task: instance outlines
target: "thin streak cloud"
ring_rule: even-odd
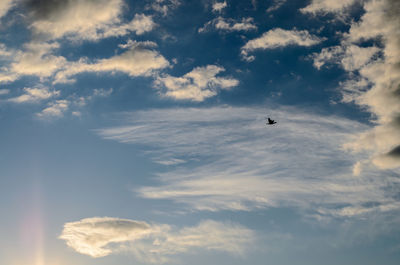
[[[362,173],[354,174],[354,165],[361,158],[345,151],[342,147],[353,135],[367,128],[365,125],[349,120],[326,116],[320,116],[293,109],[268,110],[257,108],[228,108],[156,110],[134,113],[125,117],[125,126],[101,129],[97,131],[103,138],[130,144],[147,144],[155,160],[164,160],[170,158],[196,161],[197,166],[193,168],[181,164],[163,173],[159,173],[159,185],[136,188],[135,193],[142,197],[150,199],[167,199],[186,205],[191,209],[215,211],[224,210],[252,210],[271,207],[292,207],[316,216],[337,211],[344,207],[365,207],[372,202],[381,205],[396,205],[396,195],[385,190],[390,186],[399,184],[390,177],[376,177],[380,173],[367,166]],[[265,127],[263,113],[266,112],[273,113],[279,124],[275,127]]]

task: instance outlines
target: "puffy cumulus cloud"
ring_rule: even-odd
[[[0,3],[0,18],[1,18],[7,14],[9,10],[13,7],[16,1],[17,0],[1,0]]]
[[[218,17],[206,23],[203,27],[198,30],[198,32],[203,32],[209,30],[207,29],[215,28],[216,30],[231,31],[245,31],[256,30],[258,26],[254,25],[254,21],[253,18],[244,18],[239,22],[233,19],[225,19],[221,17]]]
[[[181,3],[179,0],[154,0],[156,1],[150,0],[151,4],[146,5],[147,10],[148,9],[151,9],[162,14],[163,16],[167,16],[169,12],[177,8]]]
[[[315,14],[320,13],[335,12],[339,12],[344,11],[342,10],[349,7],[352,5],[357,2],[361,2],[361,0],[339,0],[341,1],[333,0],[312,0],[310,4],[307,6],[299,10],[303,13],[311,13]]]
[[[218,77],[217,75],[225,70],[225,68],[214,65],[207,65],[209,66],[195,68],[190,72],[180,77],[175,77],[167,75],[159,77],[157,79],[154,83],[161,91],[162,95],[179,100],[203,101],[207,98],[215,96],[218,92],[219,89],[227,89],[239,85],[239,80],[232,78]]]
[[[239,225],[228,223],[223,223],[207,220],[194,227],[185,227],[181,229],[175,229],[168,225],[151,224],[141,221],[125,219],[105,217],[95,217],[93,218],[88,218],[75,222],[66,223],[60,237],[72,248],[77,252],[97,258],[105,256],[123,251],[132,253],[138,260],[146,262],[157,263],[163,263],[168,261],[170,256],[179,253],[184,253],[199,249],[205,249],[230,252],[236,254],[243,252],[247,244],[252,242],[254,236],[252,231]]]
[[[225,1],[223,2],[217,2],[213,3],[212,8],[213,12],[222,12],[223,9],[227,7],[227,2]]]
[[[60,91],[52,90],[46,87],[36,87],[32,88],[24,88],[24,94],[20,95],[20,96],[8,99],[9,102],[18,103],[27,103],[38,102],[42,100],[48,99],[52,97],[58,96],[60,95]]]
[[[149,16],[142,14],[136,14],[132,21],[128,23],[113,27],[108,28],[103,31],[104,32],[98,33],[96,38],[101,38],[117,36],[122,36],[126,35],[130,32],[134,32],[138,35],[140,35],[150,31],[154,28],[156,24],[154,22],[151,16]]]
[[[81,96],[76,94],[73,94],[63,99],[52,101],[48,103],[46,108],[36,114],[36,116],[42,120],[50,121],[61,118],[67,114],[78,117],[82,116],[81,109],[89,103],[94,100],[100,98],[104,98],[108,97],[112,94],[113,90],[112,88],[108,89],[94,89],[90,94],[85,96]],[[57,97],[60,91],[57,91]]]
[[[24,51],[15,51],[15,58],[6,71],[7,75],[16,79],[24,75],[32,75],[37,76],[41,78],[46,78],[51,76],[58,70],[66,65],[67,61],[63,56],[57,56],[53,54],[55,49],[59,48],[59,44],[54,42],[55,43],[35,42],[31,42],[24,45]]]
[[[3,59],[8,58],[13,55],[13,52],[8,49],[5,44],[1,43],[0,44],[0,58]]]
[[[56,42],[46,43],[48,42],[30,42],[23,45],[23,50],[8,49],[4,44],[0,45],[0,57],[4,62],[3,66],[0,70],[0,83],[7,83],[12,82],[18,79],[22,76],[29,75],[36,76],[42,79],[50,77],[57,71],[66,65],[67,61],[63,56],[55,56],[53,51],[59,48],[59,44]]]
[[[68,100],[62,99],[64,100],[57,100],[48,104],[48,107],[47,107],[40,112],[36,114],[37,117],[43,119],[51,119],[58,118],[62,117],[67,110],[68,110],[70,103]]]
[[[304,30],[299,31],[295,29],[293,30],[285,30],[280,28],[276,28],[266,32],[260,37],[248,41],[241,49],[241,53],[244,58],[250,61],[254,59],[254,56],[249,56],[248,53],[255,50],[262,49],[274,49],[280,47],[284,47],[290,45],[307,46],[311,46],[319,43],[324,40],[324,38],[320,38],[314,35],[311,35],[308,31]]]
[[[127,35],[130,31],[139,34],[143,34],[144,32],[151,31],[155,25],[151,17],[141,14],[136,14],[132,21],[128,23],[122,22],[122,13],[125,4],[123,0],[99,0],[95,1],[89,0],[73,0],[63,1],[59,0],[55,1],[49,0],[41,1],[27,0],[26,4],[33,18],[31,26],[37,33],[46,35],[53,39],[64,37],[75,39],[80,39],[95,40],[106,37]]]
[[[398,205],[399,199],[397,193],[399,185],[398,178],[388,174],[383,174],[368,164],[363,164],[363,171],[353,167],[357,162],[364,159],[364,155],[357,156],[343,150],[342,146],[354,135],[369,127],[354,121],[333,116],[324,116],[296,108],[277,108],[273,109],[253,108],[216,107],[203,109],[199,108],[164,109],[138,112],[122,117],[122,125],[96,131],[101,137],[123,143],[149,146],[151,159],[163,161],[169,158],[184,159],[186,163],[169,166],[159,176],[159,185],[138,188],[134,190],[139,196],[150,199],[167,199],[187,206],[188,211],[197,210],[251,210],[270,207],[293,207],[303,214],[329,218],[345,207],[366,208],[354,218],[371,213],[379,213],[381,208],[368,209],[375,205],[379,205],[383,208],[388,207],[394,212],[400,209],[389,205]],[[278,121],[278,126],[265,128],[264,113],[266,112]],[[196,161],[195,167],[190,161]]]
[[[118,243],[128,241],[133,241],[142,238],[152,232],[151,226],[148,223],[131,220],[103,217],[105,218],[89,218],[76,222],[66,223],[60,238],[66,240],[68,246],[80,253],[92,256],[93,257],[100,257],[108,255],[113,251],[105,246],[111,243]]]
[[[335,46],[322,49],[320,53],[313,54],[314,66],[319,69],[328,63],[334,63],[338,64],[343,67],[344,70],[349,71],[353,71],[358,70],[364,66],[369,62],[374,59],[374,55],[377,55],[380,50],[379,48],[374,46],[370,47],[360,47],[356,45],[352,44],[347,45],[345,43],[341,46]]]
[[[73,82],[70,77],[81,73],[90,72],[123,72],[133,77],[140,76],[150,76],[154,71],[168,67],[171,64],[158,52],[148,48],[146,43],[133,43],[129,49],[121,54],[113,56],[112,57],[91,62],[86,59],[82,59],[76,62],[69,63],[68,67],[63,70],[58,72],[55,76],[54,83],[64,83]]]
[[[0,71],[0,83],[12,82],[23,76],[29,75],[39,77],[41,81],[50,79],[54,84],[59,83],[66,83],[75,81],[71,77],[80,73],[89,72],[122,72],[134,77],[137,76],[150,76],[154,71],[168,67],[170,64],[160,53],[151,48],[158,46],[153,42],[138,42],[129,40],[126,44],[121,44],[119,48],[128,49],[128,50],[120,54],[107,58],[91,61],[84,57],[77,61],[67,61],[65,57],[55,55],[55,50],[59,48],[58,42],[31,42],[24,45],[24,50],[17,51],[4,49],[4,58],[6,58],[5,66]]]
[[[400,23],[400,2],[389,0],[374,0],[364,2],[364,13],[358,21],[352,22],[349,32],[344,34],[342,42],[342,47],[335,47],[322,50],[314,63],[318,68],[327,61],[334,60],[339,56],[342,67],[351,73],[348,80],[342,83],[343,98],[345,102],[354,102],[363,108],[372,113],[374,117],[375,127],[354,137],[354,140],[345,146],[355,151],[361,151],[366,150],[374,153],[371,159],[374,164],[381,168],[400,168],[400,158],[392,153],[400,144],[400,102],[399,98],[400,74],[399,67],[400,59],[400,34],[398,30]],[[362,47],[365,41],[381,42],[378,47]],[[379,55],[373,58],[375,54]]]

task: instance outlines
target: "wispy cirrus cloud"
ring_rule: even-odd
[[[341,148],[353,135],[369,127],[354,121],[332,116],[322,116],[295,109],[285,109],[237,108],[227,107],[225,108],[155,110],[133,113],[125,118],[126,124],[120,127],[105,128],[97,131],[101,137],[123,143],[148,145],[155,161],[170,158],[196,161],[197,166],[189,166],[185,163],[172,167],[168,171],[159,174],[160,184],[134,189],[139,196],[150,199],[168,199],[188,206],[189,210],[253,210],[258,208],[279,207],[291,207],[311,215],[330,217],[334,216],[349,217],[359,216],[355,210],[352,216],[349,209],[363,209],[359,214],[367,214],[388,207],[393,211],[398,209],[398,200],[392,188],[399,185],[398,180],[389,174],[383,176],[372,168],[366,168],[358,174],[353,174],[354,166],[363,156],[355,156]],[[279,121],[277,126],[265,127],[263,114],[267,111]]]
[[[277,10],[283,6],[287,1],[288,0],[274,0],[272,5],[265,11],[268,13],[270,13],[276,10]]]
[[[229,77],[220,77],[216,75],[226,70],[222,67],[213,65],[209,65],[204,67],[196,67],[190,72],[180,77],[175,77],[168,75],[159,76],[154,82],[156,87],[160,89],[162,95],[168,97],[178,100],[202,101],[217,94],[220,89],[229,89],[238,85],[239,81],[236,79]]]
[[[308,47],[309,46],[315,45],[323,41],[324,39],[311,34],[305,30],[285,30],[280,28],[276,28],[268,31],[264,33],[259,37],[248,41],[241,49],[241,54],[245,60],[251,61],[256,58],[253,56],[249,56],[248,54],[253,51],[258,50],[273,49],[287,46],[291,45],[304,46]]]
[[[199,28],[198,32],[205,32],[212,29],[231,32],[236,31],[248,31],[255,30],[258,28],[257,27],[254,23],[254,19],[252,18],[242,18],[241,22],[233,19],[226,19],[222,17],[218,17],[208,22],[201,28]]]
[[[177,229],[165,224],[151,224],[141,221],[126,219],[103,217],[93,217],[74,222],[66,223],[62,232],[60,238],[66,241],[67,245],[82,254],[97,258],[120,252],[127,252],[134,255],[138,260],[151,263],[164,263],[169,261],[175,254],[192,252],[198,249],[205,249],[218,251],[222,251],[237,255],[243,253],[246,249],[246,245],[252,242],[255,237],[252,231],[242,226],[227,222],[226,223],[207,220],[203,221],[196,226]]]

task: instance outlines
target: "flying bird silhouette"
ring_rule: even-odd
[[[268,116],[267,120],[269,121],[265,124],[268,125],[273,125],[277,123],[277,122],[274,121],[276,120],[271,120]]]

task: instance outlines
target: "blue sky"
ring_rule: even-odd
[[[0,202],[2,213],[0,248],[1,264],[65,265],[158,264],[252,264],[256,265],[319,264],[398,264],[400,260],[400,130],[399,69],[400,47],[399,20],[400,4],[394,0],[268,0],[264,1],[100,0],[2,0],[0,4],[0,142]],[[279,122],[273,126],[264,125],[266,116]]]

